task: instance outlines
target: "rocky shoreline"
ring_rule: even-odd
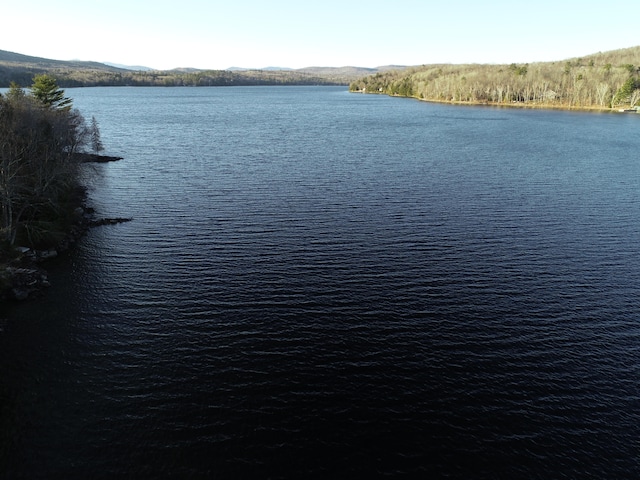
[[[106,163],[118,161],[123,159],[123,157],[105,155],[82,152],[77,152],[79,153],[75,153],[75,158],[81,163]]]
[[[2,288],[0,292],[0,300],[16,300],[21,301],[36,296],[51,285],[49,280],[47,271],[42,267],[42,263],[47,261],[70,249],[91,228],[107,225],[112,225],[131,221],[131,218],[95,218],[93,209],[88,207],[77,207],[75,213],[77,220],[62,241],[50,248],[43,250],[37,250],[24,247],[15,248],[18,256],[7,264],[2,275]]]
[[[91,228],[128,222],[132,218],[96,218],[94,209],[86,205],[86,192],[83,188],[83,194],[79,196],[79,203],[73,212],[74,220],[62,240],[46,249],[35,249],[24,247],[15,247],[11,258],[4,260],[0,260],[0,301],[12,300],[23,301],[39,295],[51,285],[49,280],[47,271],[42,267],[42,263],[53,258],[73,247],[87,232]],[[81,163],[103,163],[121,160],[121,157],[108,156],[86,153],[75,154]]]

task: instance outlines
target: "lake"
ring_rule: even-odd
[[[121,162],[85,166],[91,204],[99,217],[133,217],[132,222],[92,229],[74,249],[47,264],[53,286],[40,299],[0,306],[0,474],[10,478],[373,478],[378,476],[424,478],[639,478],[640,467],[640,116],[439,105],[385,96],[353,94],[336,87],[125,88],[67,89],[81,113],[98,120],[107,154],[125,157]]]

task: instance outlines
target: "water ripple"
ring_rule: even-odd
[[[5,423],[20,434],[0,443],[9,476],[34,478],[151,476],[308,478],[402,476],[444,478],[635,478],[638,473],[640,346],[640,253],[638,149],[611,144],[605,150],[586,138],[637,138],[628,118],[553,112],[460,109],[375,96],[350,95],[339,89],[237,89],[172,90],[88,89],[73,92],[77,106],[100,119],[105,142],[126,159],[97,169],[91,197],[105,216],[134,216],[134,222],[93,230],[56,274],[69,281],[56,283],[47,299],[19,311],[20,321],[2,321],[0,412],[13,412]]]

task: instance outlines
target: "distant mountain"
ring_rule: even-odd
[[[183,67],[179,67],[169,70],[166,71],[168,72],[181,73],[194,73],[202,71],[202,70],[195,68]]]
[[[256,68],[234,67],[230,67],[225,70],[229,71],[288,71],[305,72],[320,75],[347,75],[362,76],[384,71],[404,69],[409,67],[403,66],[397,66],[391,65],[372,68],[347,66],[343,67],[317,67],[315,66],[296,69],[285,67],[272,67]]]
[[[41,69],[56,68],[75,68],[92,69],[112,71],[123,69],[101,63],[92,61],[85,61],[73,60],[69,61],[55,60],[25,55],[8,51],[0,50],[0,66],[6,65],[19,66]]]
[[[409,68],[411,68],[411,66],[401,65],[388,65],[386,66],[382,66],[376,67],[376,70],[380,71],[399,70],[403,70]]]
[[[31,84],[34,75],[45,73],[52,74],[58,79],[61,86],[65,87],[86,85],[98,79],[111,77],[112,78],[127,72],[127,70],[97,62],[72,60],[68,61],[56,60],[25,55],[8,51],[0,50],[0,87],[7,87],[12,81],[24,87]]]
[[[64,88],[84,86],[116,86],[120,85],[143,86],[216,86],[247,85],[346,85],[361,77],[400,67],[361,68],[357,67],[311,67],[300,69],[294,69],[283,67],[267,67],[256,69],[233,67],[226,70],[206,70],[190,68],[179,68],[171,70],[161,71],[139,66],[130,66],[114,63],[103,63],[88,61],[62,61],[24,55],[17,53],[0,50],[0,87],[7,87],[13,81],[24,87],[31,85],[34,74],[49,73],[56,77],[60,86]]]
[[[318,75],[351,75],[360,77],[366,75],[374,74],[380,70],[376,68],[354,67],[350,66],[340,67],[319,67],[314,66],[310,67],[305,67],[297,71],[310,73]]]
[[[234,67],[230,67],[225,70],[230,71],[290,71],[294,70],[294,69],[286,67],[274,67],[254,68]]]
[[[156,69],[154,69],[150,67],[142,66],[133,66],[114,63],[108,62],[103,62],[104,64],[105,65],[121,69],[129,70],[134,71],[152,71]]]

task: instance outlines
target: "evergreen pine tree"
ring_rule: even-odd
[[[31,88],[32,95],[43,104],[48,107],[54,109],[58,109],[67,111],[71,109],[72,105],[72,100],[69,98],[64,96],[64,91],[58,87],[55,77],[45,74],[39,74],[34,76],[34,82]]]
[[[101,139],[98,123],[95,117],[96,116],[92,116],[91,123],[89,131],[90,131],[91,144],[93,152],[97,154],[104,149]]]

